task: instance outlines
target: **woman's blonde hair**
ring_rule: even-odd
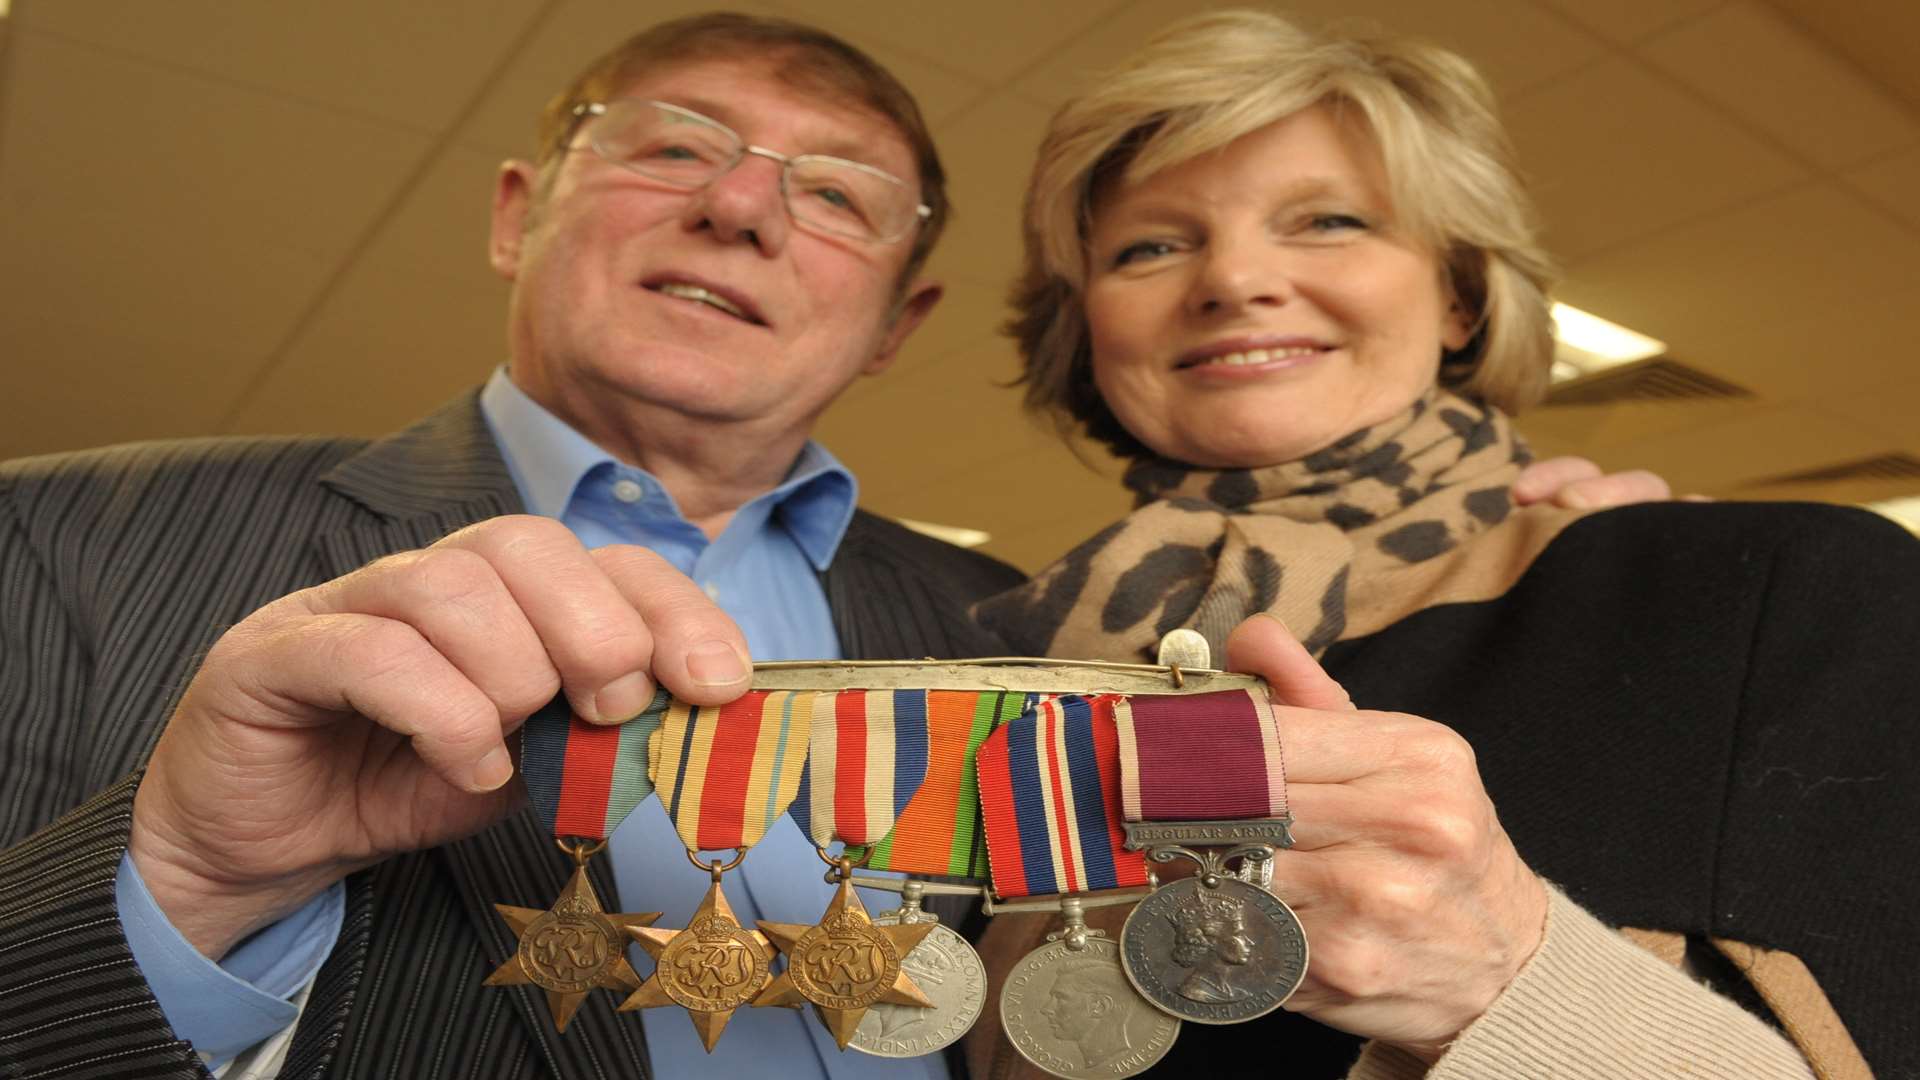
[[[1095,200],[1109,184],[1135,184],[1304,109],[1324,103],[1363,123],[1379,148],[1400,229],[1436,253],[1453,299],[1474,319],[1475,333],[1466,348],[1442,357],[1440,377],[1447,385],[1512,413],[1543,396],[1551,363],[1552,337],[1547,291],[1553,272],[1488,85],[1463,57],[1423,42],[1311,32],[1273,14],[1243,10],[1207,13],[1175,23],[1057,112],[1039,152],[1026,197],[1024,269],[1012,295],[1013,317],[1006,326],[1023,355],[1026,407],[1052,413],[1064,428],[1075,422],[1126,457],[1149,453],[1116,420],[1094,387],[1083,299],[1088,273],[1087,243]]]

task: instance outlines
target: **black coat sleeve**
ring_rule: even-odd
[[[1808,508],[1774,546],[1744,676],[1726,791],[1712,912],[1715,934],[1793,952],[1805,961],[1880,1076],[1920,1076],[1920,917],[1913,908],[1920,893],[1920,542],[1890,523],[1864,512]]]

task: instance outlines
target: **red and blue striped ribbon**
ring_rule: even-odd
[[[1118,741],[1113,718],[1117,695],[1068,696],[1042,701],[989,736],[979,749],[977,763],[992,882],[996,893],[1009,897],[1083,892],[1147,884],[1145,852],[1126,851],[1122,832]]]
[[[523,724],[521,771],[538,818],[557,837],[604,839],[653,791],[648,769],[649,737],[659,728],[672,699],[662,690],[640,717],[620,726],[595,725],[575,717],[562,695],[534,714]]]
[[[1264,692],[1234,690],[1186,695],[1142,695],[1119,701],[1113,714],[1118,735],[1123,813],[1127,822],[1157,821],[1284,819],[1288,816],[1284,762],[1276,717]]]
[[[836,838],[857,846],[875,843],[892,831],[898,814],[920,788],[928,770],[928,690],[851,690],[817,695],[805,766],[791,812],[799,826],[822,849]]]

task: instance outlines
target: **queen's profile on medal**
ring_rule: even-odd
[[[1192,891],[1168,916],[1175,928],[1172,962],[1190,970],[1176,991],[1188,999],[1205,1003],[1228,1003],[1252,998],[1254,992],[1233,982],[1234,969],[1244,968],[1254,956],[1254,943],[1246,932],[1244,911],[1239,901],[1203,890]]]

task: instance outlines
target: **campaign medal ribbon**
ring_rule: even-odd
[[[980,821],[977,752],[990,734],[1025,711],[1037,697],[1032,692],[931,690],[926,692],[928,747],[926,774],[918,790],[901,811],[892,831],[873,845],[848,845],[847,856],[867,869],[983,880],[988,877],[987,847]]]
[[[1071,695],[1042,700],[987,738],[976,755],[993,890],[1003,898],[1086,892],[1148,884],[1145,854],[1126,849],[1122,829],[1118,738],[1113,714],[1122,697]]]
[[[588,861],[605,847],[605,838],[653,789],[647,777],[648,737],[659,725],[670,700],[663,690],[639,717],[622,726],[593,725],[574,716],[564,697],[559,697],[528,719],[522,730],[521,771],[537,816],[574,860],[575,870],[552,907],[545,911],[504,904],[494,905],[519,939],[514,955],[484,980],[487,986],[534,985],[545,990],[557,1030],[563,1032],[590,990],[600,988],[633,992],[641,983],[625,956],[626,930],[650,925],[661,913],[605,913],[585,869]]]
[[[933,921],[875,925],[851,885],[852,860],[827,856],[825,848],[836,838],[849,844],[872,845],[891,832],[898,814],[921,786],[928,769],[927,691],[905,690],[854,690],[820,695],[815,707],[806,768],[791,812],[833,870],[838,886],[817,926],[760,921],[760,928],[787,958],[787,969],[753,1001],[757,1007],[809,1002],[842,1051],[848,1046],[868,1008],[878,1003],[931,1009],[933,1004],[902,966],[905,956],[935,929]]]
[[[710,874],[711,886],[684,930],[631,927],[627,931],[656,961],[655,972],[619,1007],[620,1012],[676,1004],[686,1009],[706,1049],[711,1053],[736,1008],[751,1002],[767,984],[772,953],[763,933],[741,927],[720,886],[722,878],[789,808],[800,784],[818,693],[757,689],[724,706],[699,706],[673,702],[649,742],[653,781],[692,863]],[[697,852],[730,849],[737,852],[731,861],[702,862]]]
[[[1002,897],[1057,896],[1064,924],[1010,970],[1000,996],[1001,1023],[1017,1052],[1055,1076],[1132,1076],[1155,1063],[1171,1048],[1180,1024],[1139,997],[1123,973],[1118,944],[1083,920],[1087,905],[1137,898],[1138,894],[1102,897],[1086,894],[1149,884],[1145,853],[1126,849],[1122,830],[1118,739],[1113,717],[1121,695],[1045,698],[988,738],[977,753],[980,789],[994,891]],[[1097,1014],[1061,1011],[1060,1001],[1103,1000],[1108,1006]],[[1048,905],[1007,905],[1003,911]]]
[[[1199,865],[1199,873],[1159,888],[1132,910],[1121,932],[1121,952],[1126,975],[1149,1002],[1180,1019],[1215,1024],[1243,1022],[1278,1008],[1303,980],[1308,956],[1304,932],[1290,908],[1264,886],[1271,880],[1274,849],[1293,845],[1278,721],[1265,692],[1253,689],[1174,696],[1142,695],[1119,702],[1114,711],[1127,846],[1151,849],[1148,858],[1163,863],[1184,857]],[[1240,857],[1244,870],[1236,877],[1225,864]]]

